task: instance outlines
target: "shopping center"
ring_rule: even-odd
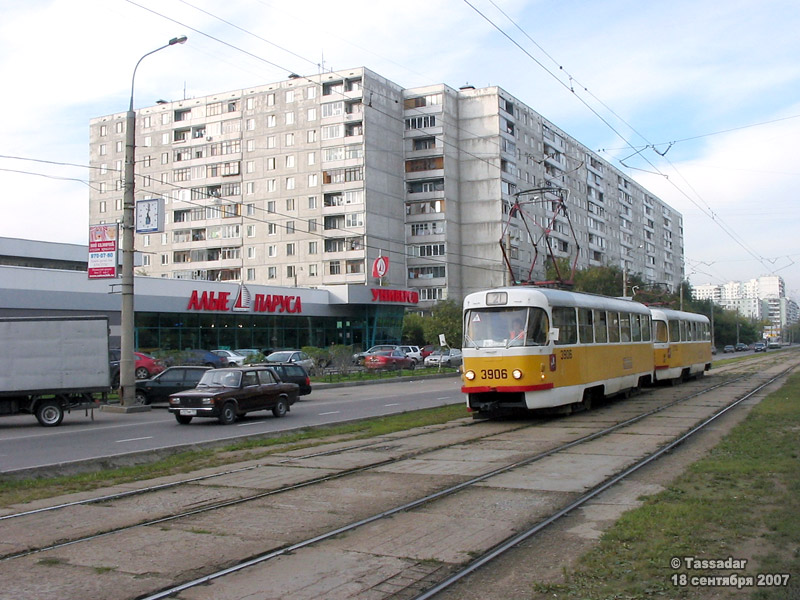
[[[309,346],[323,347],[340,344],[368,347],[377,343],[400,342],[404,309],[418,305],[418,294],[411,290],[359,285],[338,285],[315,288],[282,287],[136,276],[135,281],[135,348],[142,351],[196,348],[258,348],[263,350]],[[89,279],[86,270],[88,251],[86,246],[4,238],[0,238],[0,317],[104,314],[109,317],[111,345],[119,345],[121,299],[118,279]]]

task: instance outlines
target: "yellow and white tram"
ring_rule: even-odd
[[[626,392],[651,382],[654,370],[654,350],[651,337],[651,311],[645,306],[634,301],[552,289],[519,286],[471,293],[464,299],[464,321],[462,391],[468,395],[468,408],[475,413],[494,414],[515,409],[532,409],[579,404],[589,406],[593,398],[600,398]]]
[[[704,315],[662,308],[650,308],[653,325],[654,367],[654,380],[676,382],[700,375],[711,368],[711,335],[709,319]]]

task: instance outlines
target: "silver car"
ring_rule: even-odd
[[[218,349],[210,351],[225,360],[227,366],[243,366],[246,356],[235,352],[230,350]]]
[[[434,351],[424,359],[424,366],[443,366],[456,367],[461,365],[463,361],[462,353],[460,349],[451,349],[441,348]]]
[[[266,357],[266,362],[277,362],[298,364],[302,366],[310,373],[314,373],[314,360],[307,354],[299,350],[285,350],[273,352]]]

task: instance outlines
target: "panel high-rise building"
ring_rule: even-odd
[[[683,278],[683,228],[681,215],[515,97],[499,87],[455,89],[441,84],[407,90],[367,69],[359,68],[304,77],[197,98],[165,102],[136,110],[136,199],[163,199],[164,231],[136,235],[135,245],[145,261],[136,273],[159,277],[291,286],[377,285],[373,265],[382,256],[389,266],[379,283],[418,292],[421,305],[444,298],[461,299],[466,293],[519,280],[544,279],[548,245],[556,257],[578,260],[578,267],[614,265],[674,290]],[[90,224],[114,222],[122,216],[125,112],[90,120]],[[519,199],[527,218],[511,207]]]

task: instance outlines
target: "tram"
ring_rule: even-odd
[[[692,377],[702,376],[712,365],[710,320],[704,315],[662,308],[650,308],[653,327],[654,365],[654,380],[658,382],[665,381],[675,384]]]
[[[468,409],[477,417],[524,409],[581,406],[589,409],[593,400],[618,394],[626,394],[652,381],[655,368],[650,309],[644,305],[630,300],[544,288],[518,286],[471,293],[463,303],[462,390],[467,396]]]

